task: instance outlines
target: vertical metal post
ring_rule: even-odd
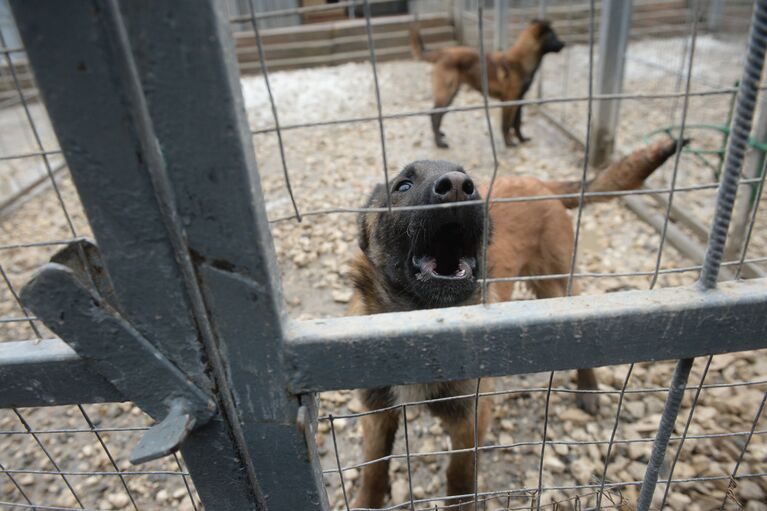
[[[747,54],[739,89],[735,114],[733,120],[731,134],[728,143],[727,158],[717,199],[717,203],[708,246],[699,283],[702,291],[713,289],[716,285],[727,236],[728,229],[748,138],[750,132],[759,83],[764,63],[765,51],[767,44],[767,0],[758,0],[753,14]],[[637,503],[637,511],[646,511],[650,507],[657,482],[659,472],[678,413],[685,387],[694,359],[688,358],[679,361],[675,371]]]
[[[544,61],[542,60],[539,65],[539,68],[537,74],[537,97],[542,99],[543,95],[544,69]],[[542,20],[546,18],[546,14],[547,0],[539,0],[539,9],[538,18]]]
[[[265,18],[258,21],[263,28],[270,28],[286,26],[294,26],[302,24],[302,15],[297,14],[287,14],[283,16]],[[272,10],[278,10],[301,7],[299,0],[253,0],[256,4],[257,12],[266,12]],[[242,3],[243,13],[249,13],[249,8],[246,2]]]
[[[0,0],[0,33],[2,33],[5,47],[10,48],[20,47],[21,45],[11,12],[7,0]],[[14,61],[18,60],[21,55],[18,53],[9,53],[8,57]]]
[[[740,196],[735,205],[734,216],[730,230],[725,251],[725,260],[733,260],[739,256],[745,239],[751,210],[755,205],[754,196],[757,186],[753,185],[746,187],[739,187]],[[754,133],[754,140],[759,143],[767,143],[767,94],[762,93],[759,102],[759,112]],[[752,149],[745,162],[742,175],[745,178],[756,178],[764,167],[765,153],[756,149]],[[745,274],[749,276],[748,268],[744,266]]]
[[[12,0],[12,5],[44,100],[113,283],[120,313],[195,383],[205,389],[216,390],[219,414],[206,426],[192,432],[181,449],[205,508],[219,510],[328,509],[313,439],[313,397],[288,394],[282,355],[283,315],[278,274],[239,83],[233,41],[220,3],[215,0],[179,3],[169,0],[118,3],[114,0],[93,0],[67,4],[51,0]],[[129,31],[114,31],[115,22]]]
[[[279,275],[242,96],[233,39],[215,0],[180,4],[173,0],[160,0],[147,3],[127,2],[124,6],[137,64],[147,95],[148,108],[156,125],[156,133],[168,163],[168,172],[185,231],[219,354],[224,360],[229,390],[236,404],[236,415],[245,445],[244,457],[250,460],[267,509],[328,509],[327,499],[313,436],[314,396],[295,396],[288,393],[282,355],[284,311]],[[274,456],[274,446],[280,446],[280,456]],[[189,84],[187,89],[166,84]],[[190,130],[188,126],[200,126],[206,129]],[[190,48],[196,58],[188,59]]]
[[[725,0],[710,0],[707,16],[707,25],[709,30],[716,32],[720,30],[722,25],[724,10],[724,6]]]
[[[506,47],[508,43],[508,6],[509,0],[494,0],[495,3],[494,8],[494,38],[493,49],[496,51],[503,51]]]
[[[596,94],[614,94],[622,91],[625,57],[628,42],[633,4],[633,0],[605,0],[602,4],[600,28]],[[589,164],[594,167],[602,166],[609,160],[614,148],[620,100],[597,100],[592,125],[593,140],[589,156]]]
[[[457,41],[461,44],[466,44],[464,37],[464,12],[466,9],[466,4],[467,0],[453,0],[452,5],[452,10],[453,24],[455,29]]]
[[[685,389],[694,360],[692,357],[678,362],[674,372],[656,436],[637,502],[636,511],[646,511],[650,508],[657,483],[661,466],[663,462],[668,445],[683,398]]]
[[[725,167],[721,177],[715,213],[711,228],[707,250],[699,283],[707,290],[715,287],[724,251],[730,221],[750,132],[758,93],[758,88],[762,73],[767,42],[767,0],[758,0],[753,13],[746,59],[740,84],[726,154]]]

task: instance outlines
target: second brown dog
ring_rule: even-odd
[[[534,20],[520,34],[512,47],[504,52],[497,51],[486,54],[488,89],[488,95],[505,102],[522,99],[532,83],[536,72],[545,54],[560,51],[565,45],[557,36],[549,22],[544,20]],[[411,50],[414,58],[434,63],[432,82],[435,109],[449,107],[462,84],[467,84],[482,93],[481,55],[475,48],[462,46],[426,51],[417,28],[413,27],[411,31]],[[520,143],[529,140],[521,134],[521,107],[516,105],[502,107],[502,134],[506,146],[514,145],[511,130],[512,126]],[[436,146],[443,148],[449,147],[440,128],[444,112],[431,114],[431,122]]]

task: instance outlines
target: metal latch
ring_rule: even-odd
[[[216,405],[212,397],[188,380],[185,374],[159,351],[120,314],[112,286],[96,245],[86,240],[76,240],[54,255],[22,290],[21,297],[25,305],[41,319],[43,323],[74,349],[92,369],[109,381],[125,396],[158,422],[149,429],[132,452],[130,461],[136,464],[159,458],[176,451],[192,430],[207,423],[216,413]]]

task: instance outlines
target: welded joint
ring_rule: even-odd
[[[207,423],[216,412],[215,402],[211,396],[189,381],[189,378],[120,314],[118,304],[113,301],[114,293],[97,247],[88,241],[80,240],[69,245],[53,256],[23,288],[21,295],[24,304],[40,318],[44,324],[75,350],[88,366],[111,383],[126,397],[159,422],[148,430],[131,455],[131,462],[140,463],[161,457],[176,451],[192,430]]]

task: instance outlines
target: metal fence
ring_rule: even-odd
[[[326,487],[339,484],[342,498],[335,506],[350,509],[350,475],[366,464],[404,459],[408,482],[407,501],[386,508],[458,509],[461,496],[490,509],[663,507],[676,484],[717,483],[722,509],[736,499],[738,482],[764,479],[764,470],[741,470],[753,439],[767,433],[759,427],[767,392],[743,429],[708,432],[690,431],[699,397],[712,389],[764,388],[767,382],[757,378],[736,383],[706,383],[715,355],[767,347],[767,291],[763,279],[740,280],[744,267],[767,259],[747,256],[765,176],[741,178],[741,168],[754,113],[767,41],[767,1],[756,1],[740,86],[700,92],[691,91],[689,70],[685,89],[651,96],[681,99],[681,128],[671,136],[684,138],[688,103],[695,95],[737,95],[721,182],[684,189],[718,189],[706,259],[696,266],[662,268],[662,258],[675,194],[681,191],[673,177],[667,187],[612,194],[618,196],[665,194],[668,198],[653,270],[603,274],[576,271],[583,207],[577,210],[573,261],[568,274],[516,277],[502,280],[567,279],[568,295],[576,278],[647,277],[650,290],[465,307],[458,316],[453,310],[431,310],[373,316],[298,321],[286,317],[269,225],[366,210],[352,206],[305,210],[295,198],[283,135],[292,130],[373,122],[380,142],[380,182],[389,180],[386,124],[397,120],[425,115],[434,111],[384,113],[368,2],[364,2],[376,103],[376,115],[287,125],[281,123],[262,50],[260,55],[274,126],[253,130],[246,120],[230,29],[219,2],[152,2],[11,0],[13,11],[61,150],[48,148],[38,135],[34,113],[19,83],[16,88],[36,145],[31,153],[3,155],[3,159],[41,158],[68,228],[62,239],[0,244],[1,253],[41,247],[63,247],[22,290],[0,265],[7,298],[18,304],[17,314],[2,319],[35,340],[0,342],[0,407],[9,408],[16,425],[0,434],[33,441],[54,469],[19,468],[0,454],[0,472],[14,492],[0,499],[0,507],[24,509],[96,509],[73,479],[114,477],[127,499],[108,501],[112,508],[150,509],[157,501],[137,498],[133,477],[173,479],[196,510],[198,497],[206,509],[331,509]],[[325,391],[491,377],[546,372],[545,384],[482,392],[452,398],[478,401],[517,393],[542,397],[541,439],[469,447],[415,452],[408,441],[408,420],[424,402],[402,403],[391,409],[318,416],[316,394]],[[342,421],[394,410],[403,415],[405,452],[382,459],[341,463]],[[592,392],[616,404],[608,438],[550,439],[551,407],[558,397]],[[590,1],[587,89],[571,96],[543,97],[504,103],[530,105],[582,102],[587,110],[581,178],[585,184],[597,112],[618,100],[639,101],[650,95],[593,89],[609,68],[598,73],[594,59],[596,4]],[[425,458],[443,458],[459,452],[473,452],[474,493],[460,496],[418,495],[412,483],[412,465]],[[252,137],[274,134],[293,215],[268,218],[256,165]],[[481,462],[497,452],[531,448],[537,475],[534,481],[486,491],[480,488]],[[674,474],[686,443],[722,438],[733,442],[737,461],[724,475]],[[94,436],[107,461],[104,470],[65,468],[43,437],[74,433]],[[550,450],[597,448],[603,462],[592,478],[562,485],[548,483]],[[654,438],[619,436],[624,404],[654,393],[667,394]],[[629,363],[616,389],[576,390],[557,384],[555,371]],[[741,251],[732,260],[723,261],[728,226],[738,189],[756,191]],[[156,421],[156,425],[102,427],[90,412],[92,404],[132,402]],[[617,480],[608,475],[616,450],[634,444],[653,445],[643,477]],[[38,431],[24,408],[75,404],[84,426]],[[173,452],[172,469],[132,469],[110,451],[108,438],[115,433],[143,434],[129,457],[148,464]],[[670,383],[656,387],[631,388],[636,363],[680,359]],[[89,223],[69,210],[49,158],[63,153]],[[70,503],[38,502],[24,492],[27,474],[66,486]],[[500,167],[490,112],[505,104],[488,102],[486,77],[482,104],[445,110],[481,112],[489,135],[493,183]],[[679,273],[700,274],[695,285],[653,290],[660,276]],[[335,467],[321,466],[317,438],[321,432],[330,432]],[[620,2],[604,2],[605,20],[620,19]],[[0,40],[0,51],[13,74],[15,49]],[[673,431],[685,395],[689,409],[679,436]],[[482,51],[485,18],[481,2],[475,17]],[[692,66],[698,27],[692,22],[688,66]],[[696,357],[704,357],[692,385],[687,383]],[[725,267],[737,280],[716,284]],[[248,16],[259,41],[259,12]],[[503,199],[509,201],[547,200],[547,196]],[[91,228],[98,246],[81,236]],[[676,153],[672,176],[677,175],[681,154]],[[589,192],[561,196],[583,200]],[[633,487],[636,501],[621,492]],[[600,42],[607,53],[609,33]]]

